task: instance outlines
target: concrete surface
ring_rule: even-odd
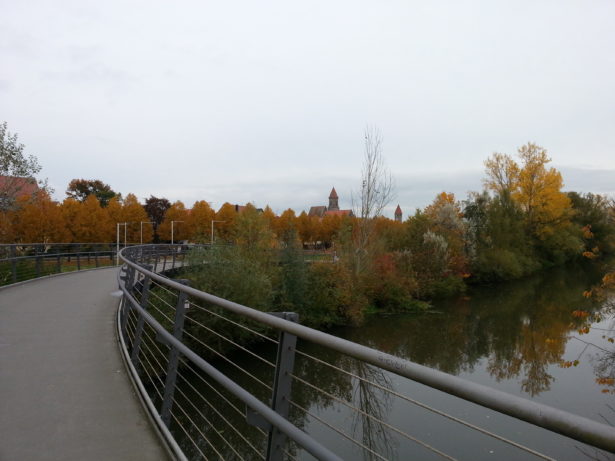
[[[168,459],[166,452],[153,429],[133,389],[121,358],[115,332],[115,318],[118,299],[108,295],[116,289],[117,267],[50,278],[0,290],[0,460],[151,460]]]

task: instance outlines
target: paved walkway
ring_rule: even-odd
[[[118,300],[108,295],[116,289],[116,268],[53,277],[0,290],[0,461],[28,460],[156,460],[168,458],[134,392],[120,355],[115,332],[115,317]]]

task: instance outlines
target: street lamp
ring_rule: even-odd
[[[116,265],[119,265],[119,254],[120,238],[119,233],[120,225],[124,225],[124,247],[126,247],[127,240],[126,233],[127,225],[131,222],[119,222],[117,223],[116,224]]]
[[[185,222],[183,221],[171,221],[172,226],[171,239],[171,243],[173,246],[174,242],[174,223],[179,222]]]
[[[143,234],[142,236],[143,230],[143,224],[154,224],[154,222],[145,222],[141,221],[140,224],[140,243],[142,246],[143,242]]]
[[[211,223],[211,244],[213,247],[214,239],[214,223],[222,223],[227,221],[216,220],[212,220]]]

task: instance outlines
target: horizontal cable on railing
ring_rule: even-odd
[[[289,404],[302,411],[319,422],[348,440],[352,443],[380,459],[384,461],[388,461],[388,460],[362,443],[356,440],[352,437],[340,429],[336,428],[321,418],[315,415],[295,402],[290,399]],[[452,458],[450,458],[454,461],[458,461]]]
[[[202,328],[208,331],[232,345],[243,351],[256,358],[262,362],[274,368],[276,365],[268,360],[251,351],[221,334],[206,326],[198,321],[194,319],[189,316],[186,316],[186,319],[196,324]]]
[[[297,354],[310,359],[316,362],[327,366],[337,371],[373,386],[398,398],[455,422],[488,436],[527,452],[537,457],[550,461],[554,461],[554,459],[530,448],[491,432],[485,429],[432,407],[421,402],[415,400],[373,381],[364,378],[327,362],[317,358],[299,350],[296,350]]]
[[[175,389],[179,392],[201,417],[216,433],[225,443],[239,458],[244,459],[235,449],[230,442],[228,442],[209,420],[192,401],[181,389],[178,385]],[[243,439],[242,434],[216,410],[202,395],[195,390],[200,397],[205,401],[207,405],[215,411],[224,421],[228,426],[232,429]],[[194,389],[186,379],[178,372],[178,376],[182,378],[184,382],[188,384]],[[244,439],[244,441],[248,441]]]
[[[265,335],[237,322],[236,322],[210,310],[203,307],[195,303],[191,302],[191,306],[198,309],[206,312],[218,318],[250,332],[264,339],[277,345],[278,341]]]
[[[225,459],[222,455],[200,429],[199,427],[193,420],[187,412],[177,400],[174,398],[172,399],[173,403],[171,413],[173,413],[176,408],[180,410],[188,420],[195,428],[202,438],[212,449],[219,457],[221,459]],[[176,419],[180,425],[182,424]]]
[[[268,385],[264,382],[243,368],[238,365],[210,346],[205,343],[204,342],[187,331],[183,331],[185,335],[193,339],[206,348],[228,363],[232,365],[240,371],[253,379],[260,384],[265,387],[269,390],[272,390],[272,387]]]

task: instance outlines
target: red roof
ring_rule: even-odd
[[[338,199],[338,196],[334,187],[333,187],[331,192],[329,198],[334,199]]]
[[[329,215],[336,216],[351,216],[353,215],[352,210],[329,210],[324,213],[325,216]]]
[[[5,193],[17,197],[27,195],[32,195],[39,190],[36,180],[34,178],[28,177],[2,176],[0,174],[0,193]]]
[[[395,211],[395,215],[401,215],[402,213],[402,211],[399,205],[399,203]]]

